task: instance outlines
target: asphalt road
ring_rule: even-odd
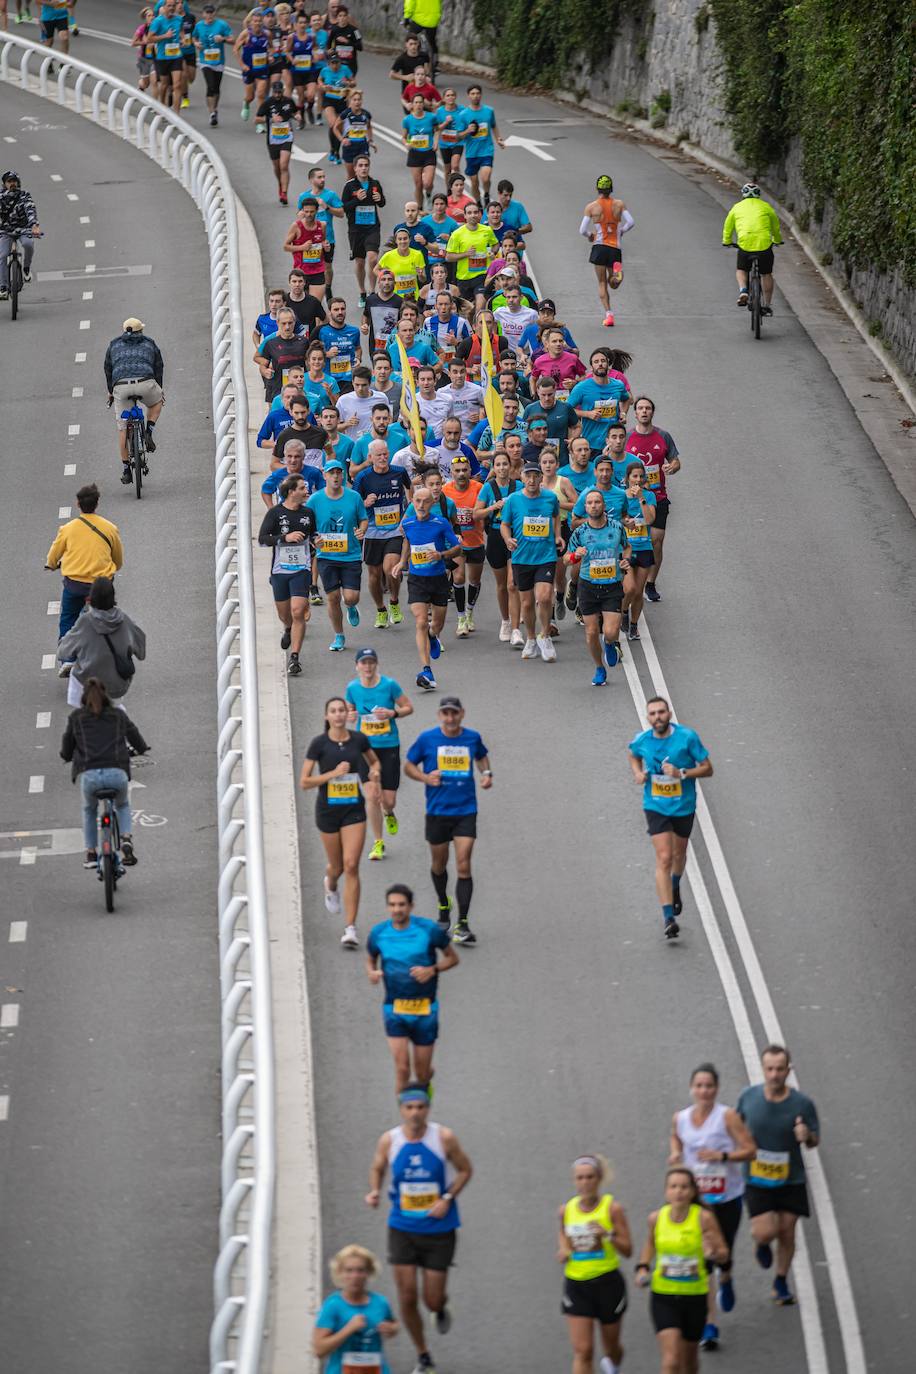
[[[35,196],[45,232],[16,324],[0,309],[3,388],[0,539],[5,594],[0,603],[4,666],[0,872],[2,876],[0,1086],[9,1114],[0,1124],[0,1323],[3,1369],[94,1374],[205,1370],[219,1199],[219,1022],[214,893],[215,877],[212,435],[209,413],[209,268],[199,216],[187,196],[145,156],[72,114],[1,86],[4,164],[18,168]],[[119,601],[148,633],[148,661],[140,665],[126,705],[152,747],[154,765],[136,769],[132,799],[139,864],[118,887],[116,914],[105,915],[100,884],[81,868],[80,802],[58,750],[67,714],[64,683],[41,660],[55,651],[58,621],[46,608],[60,596],[60,576],[42,570],[61,507],[74,506],[76,488],[93,479],[102,486],[101,512],[119,525],[127,554],[117,585]],[[105,347],[127,315],[139,315],[166,352],[166,406],[143,503],[122,487],[102,367]]]
[[[705,792],[800,1079],[822,1111],[823,1159],[851,1271],[869,1368],[897,1374],[910,1367],[908,1154],[916,1123],[912,1094],[914,932],[907,906],[916,881],[909,788],[914,752],[905,718],[916,667],[913,520],[827,366],[781,297],[759,345],[734,308],[733,261],[718,247],[722,217],[710,179],[541,99],[495,95],[501,129],[548,143],[549,164],[518,147],[497,156],[497,175],[510,175],[536,223],[531,248],[538,278],[585,351],[604,338],[634,353],[633,382],[658,401],[657,421],[675,434],[685,466],[675,480],[661,602],[646,615],[680,717],[700,731],[717,769]],[[499,1367],[560,1370],[568,1361],[553,1251],[555,1206],[568,1195],[567,1163],[582,1150],[601,1149],[615,1161],[617,1192],[638,1234],[659,1199],[671,1110],[685,1103],[690,1068],[711,1057],[722,1071],[722,1099],[733,1103],[746,1079],[721,985],[689,898],[679,947],[662,943],[648,846],[624,748],[639,724],[624,681],[597,693],[577,629],[565,621],[556,666],[521,662],[495,639],[495,606],[488,579],[472,642],[449,639],[437,673],[441,688],[460,693],[491,750],[497,783],[482,802],[473,921],[481,943],[445,981],[435,1115],[457,1131],[478,1171],[463,1203],[453,1334],[433,1348],[449,1374]],[[321,904],[321,853],[307,800],[301,811],[325,1255],[356,1239],[384,1254],[384,1224],[361,1203],[374,1139],[396,1119],[377,1001]],[[715,1361],[725,1370],[808,1369],[797,1310],[773,1310],[744,1231],[736,1267],[739,1304]],[[602,329],[578,220],[597,173],[609,169],[635,217],[613,335]],[[238,120],[238,84],[227,77],[219,145],[258,231],[268,280],[286,272],[280,245],[290,216],[277,207],[263,141]],[[363,930],[382,909],[383,887],[397,878],[416,887],[420,912],[433,910],[418,786],[405,781],[398,810],[403,825],[384,865],[364,865]],[[296,766],[321,722],[321,704],[352,676],[352,659],[327,655],[330,632],[320,609],[309,632],[303,677],[291,685]],[[349,631],[348,646],[376,642],[383,665],[415,698],[413,637],[407,625],[395,632]],[[845,1368],[822,1236],[808,1225],[830,1374]],[[377,124],[398,127],[398,103],[386,60],[367,56],[359,74]],[[633,1291],[625,1331],[629,1368],[651,1367],[655,1355],[642,1295]],[[83,28],[129,33],[135,9],[125,3],[79,0]],[[389,225],[409,184],[400,152],[382,141],[375,165],[389,195]],[[134,61],[128,49],[84,35],[77,52],[130,78]],[[435,700],[420,700],[406,741],[434,718]],[[337,286],[357,305],[339,250]],[[316,155],[327,145],[317,130],[298,141]],[[202,93],[195,86],[190,121],[204,125]],[[642,649],[634,655],[644,691],[652,687]],[[394,1368],[409,1368],[409,1349],[398,1343]],[[301,190],[307,167],[297,162],[292,191]]]

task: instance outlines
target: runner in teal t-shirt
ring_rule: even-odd
[[[557,555],[564,547],[560,532],[560,506],[556,494],[541,487],[542,475],[539,462],[528,458],[523,467],[523,489],[508,496],[502,506],[500,532],[510,553],[515,584],[520,595],[521,609],[528,637],[521,651],[524,659],[535,658],[539,651],[545,662],[555,662],[556,654],[549,632],[554,602],[554,587]],[[536,633],[536,613],[540,623],[540,633]]]

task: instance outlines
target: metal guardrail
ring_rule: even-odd
[[[247,395],[244,376],[239,251],[233,192],[225,166],[213,147],[191,125],[141,92],[97,68],[8,32],[0,35],[0,80],[64,105],[137,146],[180,182],[202,212],[209,244],[213,364],[212,385],[215,467],[218,748],[217,796],[219,853],[218,909],[222,1047],[222,1154],[218,1257],[214,1272],[214,1319],[210,1334],[210,1374],[256,1374],[261,1365],[267,1321],[275,1176],[274,1078],[269,945],[264,859],[249,476]]]

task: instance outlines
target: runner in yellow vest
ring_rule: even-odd
[[[623,1357],[620,1335],[621,1321],[627,1305],[626,1289],[620,1269],[620,1256],[629,1257],[632,1252],[632,1242],[626,1214],[610,1193],[600,1191],[609,1167],[600,1155],[584,1155],[574,1161],[572,1171],[576,1194],[559,1209],[559,1234],[558,1259],[564,1266],[564,1291],[562,1303],[573,1351],[572,1374],[590,1374],[593,1369],[594,1323],[600,1323],[603,1352],[600,1364],[601,1374],[617,1374]]]
[[[698,1368],[698,1351],[706,1320],[709,1275],[708,1262],[725,1263],[729,1252],[717,1220],[710,1210],[700,1205],[698,1188],[693,1173],[681,1165],[667,1170],[665,1182],[665,1204],[648,1217],[648,1235],[636,1267],[636,1283],[642,1287],[651,1286],[651,1313],[657,1336],[662,1374],[694,1374]]]

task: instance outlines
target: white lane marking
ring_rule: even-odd
[[[88,249],[96,247],[96,241],[93,239],[87,239],[84,243],[84,247]]]
[[[79,200],[79,196],[75,193],[67,193],[67,199],[72,202],[75,202]]]
[[[77,279],[86,275],[91,275],[99,277],[115,277],[148,276],[152,273],[152,264],[130,265],[118,265],[98,267],[94,264],[89,264],[81,268],[53,270],[39,272],[35,279],[40,282],[55,281],[68,281]]]
[[[18,921],[11,921],[9,931],[9,943],[22,943],[26,941],[27,935],[28,923],[25,919]]]
[[[45,783],[45,779],[44,775],[30,775],[28,790],[29,794],[38,794],[44,792]]]
[[[96,270],[96,264],[86,264],[84,271],[85,274],[94,274]]]
[[[323,152],[309,152],[294,145],[291,157],[293,161],[299,161],[311,164],[315,164],[321,162],[330,150],[328,148]]]
[[[548,162],[557,161],[554,156],[541,150],[550,146],[550,142],[545,142],[511,135],[504,140],[506,146],[520,147],[526,150],[538,159]]]
[[[79,435],[80,431],[80,427],[79,423],[73,423],[68,426],[68,437],[74,437]]]
[[[74,357],[74,362],[78,364],[85,363],[87,356],[87,352],[77,352]]]
[[[4,136],[4,141],[8,143],[14,143],[17,141],[15,137],[11,136]]]
[[[36,716],[36,729],[41,729],[50,728],[52,716],[52,712],[38,712]]]
[[[0,1095],[0,1121],[4,1121],[8,1120],[9,1114],[9,1095]]]
[[[77,386],[73,386],[71,394],[72,398],[77,399],[82,397],[84,393],[84,388]]]
[[[839,1321],[847,1374],[866,1374],[866,1361],[861,1331],[843,1243],[824,1169],[818,1152],[809,1150],[805,1161],[827,1262],[827,1268]],[[702,788],[697,786],[697,819],[764,1030],[767,1042],[785,1044],[785,1038],[775,1008]],[[650,632],[644,627],[641,640],[655,691],[670,702],[671,698]],[[805,1278],[810,1283],[813,1309],[817,1311],[813,1275],[809,1261]],[[805,1322],[806,1301],[801,1306],[804,1336],[808,1348],[808,1331]],[[760,1073],[755,1054],[754,1078],[759,1079]],[[799,1247],[803,1257],[807,1258],[805,1245]],[[791,1082],[797,1087],[798,1081],[793,1072]],[[818,1312],[818,1332],[823,1342]],[[828,1368],[824,1350],[823,1369]],[[810,1367],[812,1351],[808,1349]]]
[[[63,475],[68,476],[73,476],[76,472],[76,464],[65,464],[63,471]]]
[[[41,670],[50,670],[55,668],[57,660],[56,654],[52,653],[42,655]]]
[[[58,520],[67,520],[70,518],[72,509],[70,506],[61,506],[58,511]]]
[[[50,600],[47,605],[47,615],[50,616],[59,615],[61,602],[59,601]]]
[[[19,1023],[19,1018],[20,1008],[18,1003],[5,1003],[0,1006],[0,1029],[12,1029],[17,1027]]]
[[[23,847],[20,852],[19,857],[19,862],[20,866],[35,866],[37,859],[37,849],[34,847]]]
[[[94,292],[91,290],[82,292],[82,301],[88,301],[94,299]]]
[[[90,224],[91,220],[90,216],[80,216],[79,219],[80,224]]]
[[[34,162],[40,162],[43,160],[41,156],[36,154],[30,154],[28,158]]]
[[[79,326],[80,330],[89,330],[91,324],[90,320],[86,319],[80,321]]]
[[[59,182],[63,179],[61,174],[50,174],[50,179],[54,182]]]

